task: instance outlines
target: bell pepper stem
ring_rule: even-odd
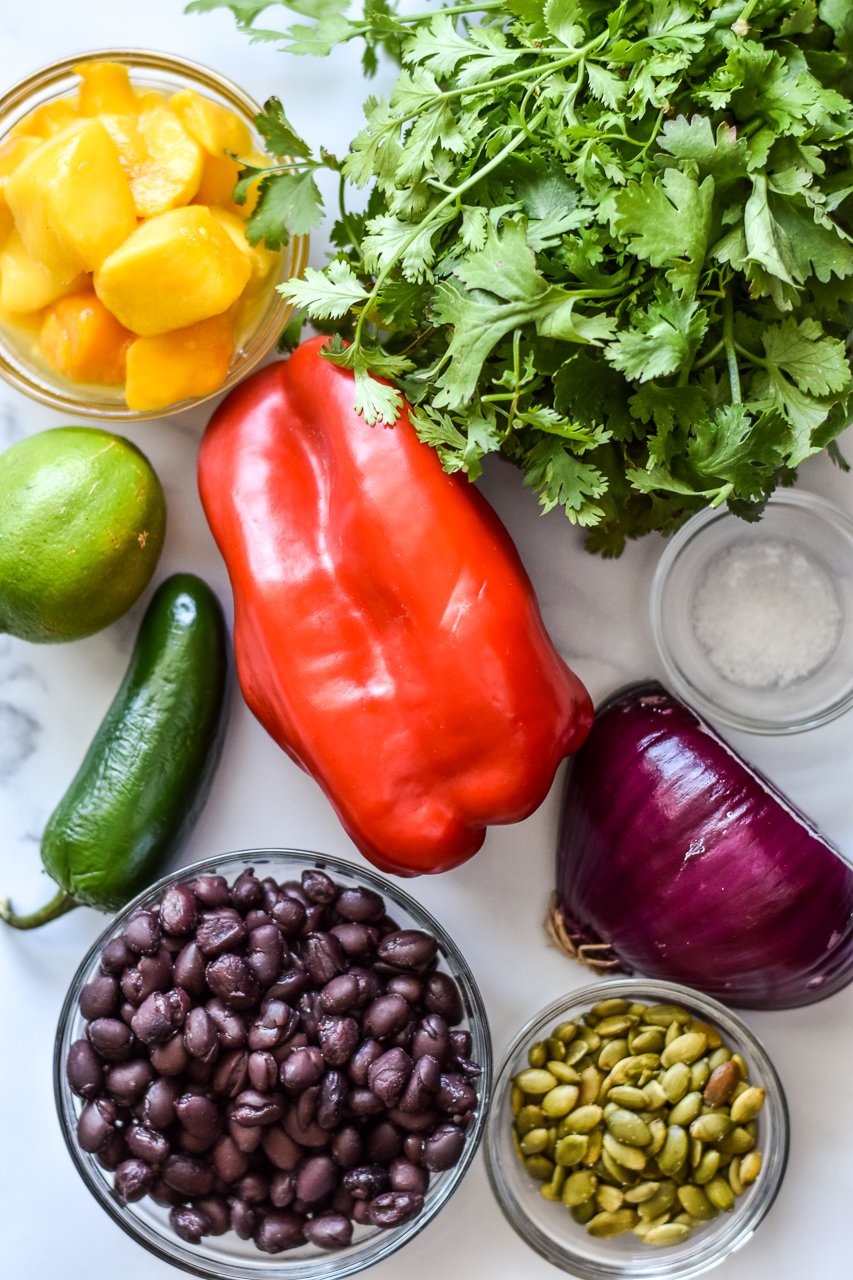
[[[62,916],[79,905],[71,895],[64,890],[60,890],[44,907],[31,913],[19,916],[14,910],[9,899],[0,899],[0,917],[8,924],[16,929],[25,930],[36,928]]]

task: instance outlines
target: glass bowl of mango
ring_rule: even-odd
[[[103,419],[136,420],[179,412],[228,389],[271,350],[287,320],[289,308],[275,286],[305,269],[307,239],[295,236],[275,252],[245,232],[258,194],[251,185],[242,205],[232,198],[242,162],[259,167],[273,166],[253,122],[261,109],[238,87],[216,73],[184,59],[141,50],[110,50],[64,59],[36,72],[0,97],[0,376],[24,393],[54,408]]]

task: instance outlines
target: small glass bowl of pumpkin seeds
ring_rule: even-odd
[[[584,1280],[644,1277],[648,1280],[682,1280],[704,1273],[743,1245],[768,1213],[780,1186],[788,1156],[788,1113],[781,1082],[764,1049],[742,1020],[718,1002],[681,985],[638,979],[611,979],[576,991],[542,1009],[517,1035],[500,1066],[486,1134],[486,1163],[491,1186],[508,1221],[528,1244],[553,1264]]]

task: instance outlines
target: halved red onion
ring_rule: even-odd
[[[599,707],[589,738],[568,765],[559,835],[555,924],[581,949],[626,971],[685,983],[733,1005],[760,1008],[797,1007],[826,997],[853,979],[853,869],[814,827],[812,823],[690,709],[655,682],[645,682],[620,691]]]

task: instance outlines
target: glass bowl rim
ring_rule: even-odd
[[[486,1125],[484,1151],[487,1177],[495,1198],[507,1222],[529,1247],[556,1267],[587,1280],[690,1280],[706,1273],[747,1243],[771,1210],[782,1184],[790,1151],[790,1118],[785,1090],[775,1066],[760,1040],[739,1015],[715,998],[685,985],[660,979],[614,975],[563,994],[533,1014],[514,1035],[495,1068],[491,1107]],[[615,1259],[613,1263],[589,1262],[566,1242],[553,1243],[507,1194],[499,1147],[501,1126],[508,1123],[503,1104],[508,1100],[513,1062],[539,1030],[566,1016],[567,1010],[621,995],[632,996],[654,995],[679,1004],[743,1043],[761,1074],[778,1126],[775,1144],[761,1168],[774,1175],[765,1188],[760,1203],[754,1207],[752,1219],[714,1254],[706,1245],[705,1255],[695,1261],[685,1258],[679,1265],[669,1264],[662,1250],[649,1257],[649,1266],[637,1269],[631,1261]],[[734,1221],[730,1215],[717,1219],[723,1226]]]
[[[831,722],[853,707],[853,681],[836,697],[814,712],[788,722],[782,722],[738,712],[710,697],[684,673],[672,653],[663,616],[663,600],[672,571],[680,556],[704,530],[717,523],[739,519],[726,506],[706,507],[692,516],[667,540],[654,572],[649,597],[649,612],[655,648],[673,692],[685,698],[696,710],[729,728],[762,736],[785,736],[808,731]],[[828,528],[841,535],[853,550],[853,518],[831,501],[809,490],[777,490],[767,501],[766,508],[805,510],[817,516]],[[760,521],[756,524],[744,522],[746,533],[760,529]]]
[[[261,1280],[340,1280],[388,1258],[423,1231],[452,1197],[471,1165],[485,1133],[494,1084],[494,1055],[487,1012],[476,978],[454,939],[438,920],[404,889],[374,870],[352,863],[341,857],[294,846],[261,846],[207,856],[171,871],[144,889],[112,916],[82,958],[69,983],[58,1018],[52,1070],[55,1107],[66,1148],[87,1190],[118,1226],[141,1247],[172,1266],[206,1280],[241,1278],[240,1271],[223,1269],[232,1265],[176,1256],[169,1247],[173,1242],[158,1232],[159,1240],[150,1240],[137,1230],[126,1207],[109,1195],[104,1183],[94,1178],[78,1146],[65,1074],[65,1059],[80,989],[104,945],[133,913],[171,885],[208,872],[223,873],[223,868],[248,866],[262,858],[292,861],[295,868],[322,864],[322,868],[367,885],[403,909],[438,939],[440,951],[451,960],[461,981],[465,1002],[470,1008],[469,1026],[476,1024],[481,1043],[479,1060],[481,1075],[477,1078],[478,1106],[462,1155],[431,1201],[428,1190],[423,1209],[413,1219],[342,1249],[307,1258],[288,1257],[287,1252],[272,1255],[258,1254],[252,1275]],[[365,1259],[359,1256],[360,1246],[371,1245],[371,1255]]]
[[[49,384],[25,362],[15,356],[0,331],[0,375],[14,390],[52,409],[106,422],[133,423],[173,417],[208,403],[231,389],[252,371],[272,350],[293,308],[273,286],[265,309],[247,342],[247,353],[229,371],[221,385],[210,392],[152,410],[133,410],[119,403],[98,403],[73,393],[73,383],[63,390]],[[169,74],[185,76],[200,87],[209,89],[224,98],[254,127],[254,117],[261,113],[261,106],[228,76],[190,58],[146,48],[118,46],[88,50],[56,59],[30,72],[0,94],[0,142],[5,135],[3,124],[5,116],[26,103],[30,96],[48,89],[53,82],[71,73],[79,63],[94,60],[114,61],[154,73],[159,70]],[[293,234],[283,250],[290,275],[302,275],[308,259],[309,236]]]

